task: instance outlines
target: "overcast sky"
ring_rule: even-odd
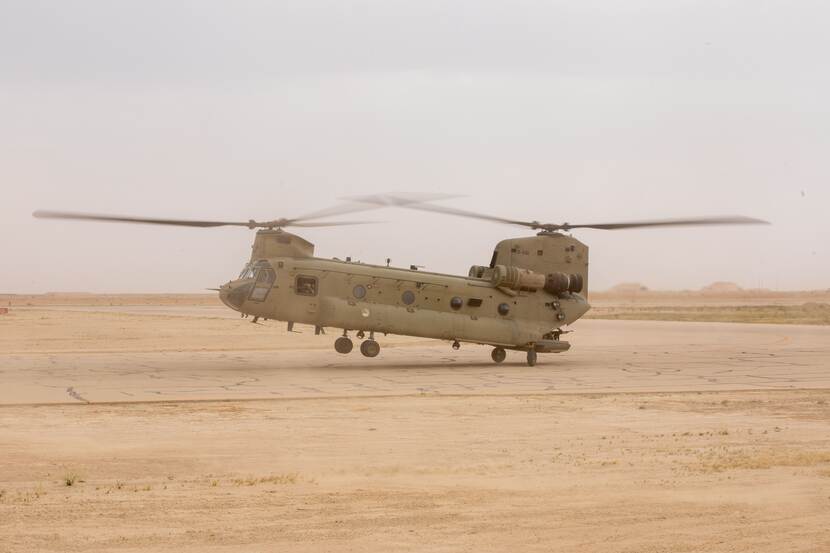
[[[741,214],[771,220],[773,226],[666,230],[580,231],[574,235],[591,246],[591,286],[599,290],[624,281],[639,281],[652,288],[697,288],[716,280],[734,281],[743,286],[794,289],[830,287],[830,32],[830,3],[818,1],[520,1],[234,2],[1,0],[0,19],[0,292],[89,291],[198,291],[233,278],[249,256],[253,233],[245,229],[194,229],[34,220],[30,212],[40,208],[187,218],[239,219],[288,217],[329,205],[342,196],[383,192],[443,192],[464,195],[446,204],[514,218],[577,223],[695,215]],[[424,265],[431,270],[465,274],[471,264],[487,264],[497,240],[527,234],[523,229],[432,214],[390,210],[365,213],[382,224],[302,231],[323,257],[350,255],[367,262]]]

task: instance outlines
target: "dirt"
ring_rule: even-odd
[[[444,343],[389,336],[378,359],[336,355],[330,346],[335,336],[289,333],[273,320],[254,325],[210,304],[131,303],[15,306],[0,321],[0,551],[315,551],[816,552],[830,552],[830,328],[816,326],[583,320],[570,353],[547,357],[533,369],[510,357],[505,365],[493,365],[485,348],[466,346],[456,353]]]
[[[827,551],[830,546],[830,410],[827,391],[810,391],[809,416],[792,405],[802,392],[748,393],[766,405],[761,413],[746,403],[744,393],[499,397],[440,397],[143,404],[1,408],[3,496],[0,500],[0,543],[9,551],[183,550],[188,551],[508,551]]]

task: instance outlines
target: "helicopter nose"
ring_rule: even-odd
[[[247,298],[253,285],[252,281],[231,281],[226,284],[221,286],[219,290],[219,295],[222,302],[233,310],[240,311],[243,304]]]

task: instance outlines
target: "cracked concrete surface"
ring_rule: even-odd
[[[522,353],[511,351],[505,364],[496,365],[489,360],[489,347],[466,345],[456,352],[443,342],[413,341],[389,336],[378,358],[366,359],[355,351],[345,356],[333,352],[331,336],[274,334],[274,350],[234,351],[196,351],[28,352],[3,354],[0,376],[0,404],[87,402],[376,396],[433,394],[452,395],[683,391],[819,388],[830,388],[830,327],[781,325],[589,320],[579,322],[570,336],[573,347],[568,353],[542,355],[536,368],[526,367]]]

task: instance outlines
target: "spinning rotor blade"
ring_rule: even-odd
[[[210,221],[186,220],[151,218],[145,218],[105,215],[71,212],[49,211],[45,211],[40,210],[34,212],[33,216],[37,218],[83,220],[111,222],[121,222],[194,227],[242,226],[248,227],[250,223],[246,222],[232,222]]]
[[[322,224],[300,224],[314,219],[325,218],[337,215],[372,210],[381,208],[388,205],[378,199],[383,196],[378,195],[372,196],[349,198],[341,198],[347,202],[345,203],[309,213],[299,217],[284,220],[288,225],[295,226],[329,226],[349,224],[364,224],[368,222],[337,222],[330,225]],[[454,196],[443,194],[422,194],[417,196],[413,196],[409,201],[425,202],[434,200],[454,198]]]
[[[383,206],[375,205],[370,202],[351,201],[347,199],[347,203],[344,203],[309,213],[303,215],[295,218],[286,219],[284,220],[294,226],[302,226],[295,223],[303,222],[345,214],[373,210]],[[361,223],[347,223],[350,224],[363,224]]]
[[[554,231],[561,230],[565,231],[576,228],[587,228],[605,230],[614,230],[653,227],[724,225],[749,224],[770,224],[766,221],[743,216],[722,216],[691,218],[636,221],[613,223],[581,224],[564,223],[560,224],[515,220],[449,207],[388,195],[363,197],[358,200],[379,205],[389,205],[424,211],[435,212],[459,216],[528,227],[537,230]]]
[[[283,226],[287,226],[309,228],[324,227],[343,226],[352,225],[373,224],[379,221],[346,221],[324,222],[293,222],[299,220],[291,220]]]
[[[534,225],[530,222],[517,221],[489,215],[472,212],[455,208],[427,203],[425,199],[416,199],[391,195],[376,195],[372,196],[354,197],[355,200],[364,202],[380,206],[390,206],[403,207],[411,209],[441,213],[504,223],[528,226]],[[449,198],[453,196],[445,196],[439,199]]]
[[[250,229],[259,228],[275,228],[291,226],[300,227],[321,227],[368,224],[373,221],[350,221],[314,222],[309,220],[344,213],[376,209],[381,206],[362,204],[354,204],[350,206],[338,206],[301,217],[292,219],[284,218],[261,222],[250,220],[246,222],[236,221],[213,221],[170,219],[124,216],[41,210],[33,212],[33,217],[40,218],[80,220],[106,222],[117,222],[147,224],[209,228],[213,227],[228,226],[246,227]]]
[[[587,224],[576,224],[548,225],[561,228],[565,230],[576,228],[588,228],[606,230],[614,230],[636,228],[677,226],[733,225],[746,224],[771,224],[767,221],[744,216],[717,216],[715,217],[706,217],[683,219],[672,219],[654,220],[636,221],[617,223]]]

